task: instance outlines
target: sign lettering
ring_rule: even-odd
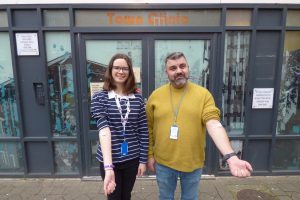
[[[107,20],[109,25],[122,25],[127,26],[134,25],[132,26],[141,25],[157,26],[174,25],[188,25],[189,23],[189,16],[184,15],[178,12],[174,14],[169,14],[166,12],[161,11],[163,12],[150,12],[146,15],[148,16],[140,15],[131,15],[119,13],[117,14],[114,12],[107,12],[106,14]]]

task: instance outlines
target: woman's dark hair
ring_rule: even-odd
[[[136,91],[136,87],[134,74],[133,70],[132,63],[131,59],[125,54],[117,53],[119,54],[115,54],[111,59],[105,73],[105,78],[104,82],[103,89],[107,91],[116,89],[116,84],[115,86],[114,80],[112,76],[112,72],[113,64],[116,59],[123,59],[126,61],[129,68],[128,79],[125,81],[124,86],[124,92],[128,94],[137,92]]]

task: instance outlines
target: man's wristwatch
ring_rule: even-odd
[[[235,152],[231,152],[233,153],[226,154],[223,156],[222,161],[225,162],[230,158],[233,156],[236,156],[236,153]]]

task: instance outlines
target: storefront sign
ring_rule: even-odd
[[[126,15],[119,13],[111,12],[107,12],[107,14],[108,24],[113,25],[138,25],[147,24],[152,26],[155,25],[185,25],[189,24],[189,16],[186,15],[179,12],[175,13],[176,14],[169,15],[165,12],[149,12],[147,16],[139,15]]]
[[[39,55],[39,51],[38,38],[37,33],[16,33],[17,52],[17,55],[20,56],[35,56]]]
[[[255,109],[268,109],[273,108],[273,102],[274,92],[274,88],[254,88],[253,91],[253,95],[252,108]]]
[[[141,11],[133,10],[123,11],[125,10],[110,10],[106,11],[100,10],[75,10],[75,22],[76,26],[114,26],[118,27],[123,26],[220,26],[220,19],[221,11],[217,9],[211,9],[209,10],[145,10]]]

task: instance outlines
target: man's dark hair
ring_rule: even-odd
[[[170,53],[166,58],[165,61],[165,65],[166,65],[168,60],[176,60],[182,57],[184,57],[186,59],[185,55],[183,54],[185,53],[179,52],[172,52],[174,53]]]

